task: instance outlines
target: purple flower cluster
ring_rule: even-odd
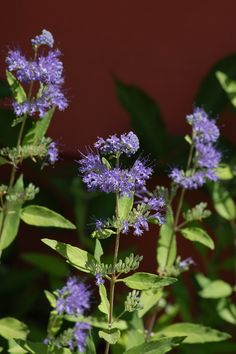
[[[54,44],[54,39],[51,33],[51,32],[48,31],[44,29],[42,32],[42,34],[38,35],[33,39],[31,41],[32,45],[36,47],[38,47],[42,45],[46,45],[52,48]]]
[[[217,179],[216,170],[221,160],[221,153],[215,149],[215,144],[219,137],[219,130],[214,121],[209,119],[208,115],[204,110],[200,108],[196,108],[192,114],[186,117],[188,123],[192,125],[193,135],[193,142],[195,150],[195,155],[193,160],[194,168],[186,172],[177,168],[172,169],[170,176],[173,181],[177,184],[181,186],[186,189],[196,189],[204,185],[207,180],[216,181]]]
[[[94,145],[99,151],[100,153],[106,155],[106,154],[113,155],[111,154],[118,155],[125,154],[129,156],[136,153],[139,148],[139,141],[137,136],[136,136],[132,131],[127,134],[123,134],[119,137],[116,136],[118,135],[114,135],[108,136],[110,137],[106,139],[100,138],[98,140]]]
[[[128,234],[130,226],[135,231],[133,232],[135,236],[141,236],[144,231],[149,231],[149,226],[148,222],[151,220],[159,224],[160,225],[164,223],[165,219],[163,213],[165,205],[165,200],[161,197],[143,197],[141,201],[142,204],[139,204],[136,210],[140,210],[140,213],[138,212],[131,216],[130,220],[127,220],[123,222],[121,233]],[[141,208],[138,207],[141,206]]]
[[[65,286],[61,289],[57,290],[56,295],[57,293],[56,310],[58,314],[79,315],[83,315],[86,310],[90,309],[90,301],[91,293],[85,284],[81,282],[75,277],[70,277],[67,282]]]
[[[61,54],[59,50],[50,50],[46,56],[41,55],[32,60],[27,60],[24,55],[23,56],[19,50],[10,50],[6,58],[7,67],[8,71],[13,72],[16,77],[21,83],[25,84],[37,82],[40,86],[40,88],[36,96],[24,102],[14,102],[13,107],[14,111],[17,116],[21,116],[25,114],[32,116],[38,113],[39,117],[43,117],[50,108],[56,107],[61,111],[68,107],[68,102],[64,95],[61,87],[64,82],[63,73],[63,64],[59,58]],[[42,34],[38,36],[32,41],[35,47],[37,47],[42,44],[46,44],[50,47],[53,47],[54,40],[50,32],[44,30]]]
[[[152,172],[152,168],[147,166],[146,161],[136,160],[131,169],[122,169],[118,167],[113,168],[106,163],[103,162],[103,160],[98,153],[89,152],[87,155],[82,155],[82,157],[79,161],[80,166],[79,170],[83,175],[83,181],[87,186],[90,191],[98,190],[107,193],[113,193],[117,192],[121,195],[130,195],[131,192],[134,192],[138,189],[144,188],[147,180],[151,177]],[[119,138],[114,135],[101,143],[101,137],[95,145],[102,153],[111,154],[124,153],[128,154],[135,153],[139,145],[138,138],[134,133],[130,132],[128,135],[124,134]],[[107,148],[110,143],[110,149]]]
[[[83,353],[85,349],[86,345],[88,330],[92,329],[91,328],[91,325],[87,323],[81,322],[77,322],[74,327],[73,330],[72,336],[68,342],[67,344],[70,350],[74,351],[78,349],[80,353]]]
[[[87,310],[90,309],[90,303],[91,293],[88,288],[85,284],[81,282],[75,277],[70,277],[66,284],[63,288],[56,291],[57,300],[56,303],[56,310],[59,315],[67,314],[68,315],[84,315]],[[86,344],[87,337],[87,333],[91,326],[90,324],[82,322],[76,322],[69,340],[68,339],[67,345],[71,350],[75,350],[78,348],[79,352],[83,352],[85,348]]]

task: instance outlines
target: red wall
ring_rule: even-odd
[[[127,130],[129,126],[128,116],[120,107],[115,96],[112,79],[113,73],[125,82],[136,84],[143,88],[158,101],[169,129],[174,132],[183,132],[185,128],[184,116],[191,111],[194,97],[201,79],[215,61],[235,50],[235,25],[236,1],[202,0],[197,1],[183,0],[162,1],[156,0],[128,0],[124,1],[106,0],[95,1],[77,0],[64,1],[46,0],[35,1],[29,0],[17,0],[0,2],[0,75],[4,73],[3,61],[8,46],[20,46],[25,49],[30,48],[29,40],[45,28],[53,32],[58,46],[64,53],[66,84],[71,107],[64,113],[57,113],[50,132],[52,136],[61,142],[65,151],[76,154],[78,149],[83,149],[84,145],[91,144],[97,136]]]

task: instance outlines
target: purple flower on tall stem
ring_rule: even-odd
[[[195,152],[193,159],[193,166],[186,172],[177,168],[172,169],[169,175],[172,180],[177,184],[181,186],[185,189],[196,189],[204,185],[207,180],[216,181],[217,179],[216,170],[221,160],[221,153],[217,151],[214,145],[219,137],[219,130],[214,121],[210,119],[205,111],[200,108],[195,108],[194,112],[186,117],[187,122],[192,126],[192,142]]]
[[[14,74],[21,84],[30,84],[36,83],[39,85],[39,89],[37,93],[34,97],[28,97],[24,102],[13,102],[13,110],[18,117],[26,114],[30,116],[34,116],[37,114],[42,118],[48,110],[55,107],[62,111],[68,107],[68,102],[62,90],[62,84],[64,83],[63,70],[63,62],[58,58],[62,55],[59,50],[50,50],[47,55],[36,56],[37,49],[40,45],[45,44],[52,48],[54,43],[53,37],[49,31],[43,30],[42,34],[36,37],[32,40],[35,50],[35,58],[28,60],[23,56],[19,50],[10,50],[6,58],[7,69]]]

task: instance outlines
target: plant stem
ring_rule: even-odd
[[[175,233],[178,229],[178,224],[182,207],[184,199],[185,191],[184,187],[183,189],[182,187],[180,194],[180,196],[175,216],[174,220],[173,229],[170,241],[168,248],[167,255],[163,271],[165,272],[168,265],[171,249],[173,241],[174,241]],[[155,324],[158,312],[158,308],[156,308],[150,319],[147,331],[147,337],[149,337]],[[194,145],[192,143],[191,145],[188,158],[186,167],[186,171],[190,168],[192,161],[194,149]],[[182,223],[181,226],[185,224],[185,222]]]
[[[110,283],[109,300],[110,304],[108,320],[108,328],[111,329],[113,321],[113,312],[114,304],[115,286],[117,277],[115,269],[115,266],[117,262],[119,249],[120,239],[120,230],[117,228],[115,244],[113,259],[113,272],[111,276]],[[116,209],[115,214],[116,212],[116,218],[118,218],[118,208],[119,194],[120,193],[116,192]],[[106,342],[106,345],[104,354],[108,354],[109,353],[110,343]],[[119,167],[119,157],[117,157],[116,166],[118,169]]]
[[[168,265],[171,249],[173,241],[174,241],[175,233],[176,232],[178,228],[178,224],[182,207],[184,199],[185,191],[184,187],[183,189],[182,187],[180,194],[180,196],[176,212],[174,220],[173,229],[170,241],[168,248],[167,255],[165,263],[164,270],[165,271]],[[194,145],[192,144],[190,149],[186,167],[186,172],[190,167],[192,162],[194,147]]]
[[[233,233],[234,239],[234,258],[235,256],[234,270],[235,284],[233,285],[236,285],[236,227],[235,220],[231,220],[230,223]]]
[[[22,139],[25,126],[27,117],[27,115],[26,113],[23,117],[23,119],[20,128],[17,140],[16,149],[18,149],[22,142]],[[0,241],[1,239],[4,228],[5,223],[8,212],[7,207],[7,202],[5,201],[2,212],[3,213],[2,218],[2,220],[0,228]],[[9,193],[14,184],[15,180],[16,173],[17,169],[17,164],[15,165],[13,165],[11,170],[9,183],[8,188]],[[28,101],[32,100],[31,99],[33,88],[34,81],[31,81],[27,98]],[[34,60],[36,60],[37,56],[37,47],[35,50],[34,56]],[[1,259],[2,251],[0,251],[0,261]],[[18,163],[20,162],[22,161],[18,161]]]

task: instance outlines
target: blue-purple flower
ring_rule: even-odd
[[[136,136],[132,131],[127,134],[123,134],[119,137],[116,136],[118,135],[112,135],[107,138],[108,139],[99,138],[97,142],[93,145],[99,150],[99,152],[105,155],[109,154],[110,155],[114,154],[115,155],[120,155],[124,153],[128,156],[129,156],[136,153],[139,148],[139,141],[137,136]]]
[[[87,155],[82,154],[82,158],[78,161],[80,165],[79,169],[83,176],[83,181],[87,186],[88,190],[93,191],[98,190],[107,193],[115,193],[117,192],[121,195],[129,195],[139,189],[145,187],[147,180],[152,176],[152,168],[147,165],[146,161],[136,160],[131,169],[123,169],[119,167],[113,167],[104,162],[98,153],[94,153],[90,151]],[[119,138],[114,135],[112,137],[112,141],[120,140],[119,142],[128,137],[130,133]],[[109,150],[112,155],[116,152],[114,146]],[[126,147],[127,150],[128,143],[127,142]],[[132,139],[135,140],[132,134]],[[108,150],[106,150],[107,154]],[[121,150],[119,150],[120,154]]]
[[[73,331],[74,335],[73,339],[71,343],[69,343],[69,348],[72,350],[76,350],[78,347],[79,352],[84,352],[86,345],[87,338],[88,332],[91,328],[91,325],[87,323],[81,322],[77,322],[75,325],[74,329]]]
[[[44,29],[42,32],[42,34],[38,35],[33,39],[31,41],[32,45],[36,47],[38,47],[42,45],[46,45],[52,48],[54,45],[54,40],[53,35],[49,31]]]
[[[57,162],[59,157],[58,147],[57,149],[57,144],[55,142],[51,142],[49,145],[48,150],[48,160],[51,164],[55,164],[56,160]]]
[[[57,295],[56,306],[56,310],[58,314],[79,315],[84,315],[85,312],[90,309],[90,304],[91,292],[85,284],[75,277],[70,277],[67,282],[65,286],[61,289],[57,290],[56,295]]]
[[[96,273],[95,276],[96,280],[96,284],[97,286],[101,285],[105,283],[105,281],[101,274],[100,273]]]
[[[7,70],[13,73],[21,84],[31,84],[31,88],[35,82],[39,87],[37,94],[33,97],[28,97],[24,102],[13,102],[13,110],[18,117],[26,114],[30,116],[34,116],[37,114],[42,118],[48,110],[56,106],[61,112],[68,107],[68,102],[62,90],[62,84],[64,83],[63,70],[63,64],[60,59],[61,53],[58,49],[55,50],[51,49],[46,55],[35,55],[35,58],[27,60],[25,56],[18,50],[10,50],[6,58]],[[54,43],[53,37],[49,31],[43,30],[42,34],[34,38],[32,42],[35,49],[44,44],[52,48]]]
[[[200,108],[195,108],[193,114],[187,116],[186,119],[188,123],[192,126],[192,143],[194,147],[195,153],[193,157],[193,166],[189,166],[188,172],[177,168],[173,168],[169,175],[172,180],[177,184],[181,186],[185,189],[196,189],[204,185],[207,180],[213,181],[217,180],[216,170],[221,160],[221,153],[214,147],[219,137],[219,130],[214,121],[210,119],[205,111]]]

